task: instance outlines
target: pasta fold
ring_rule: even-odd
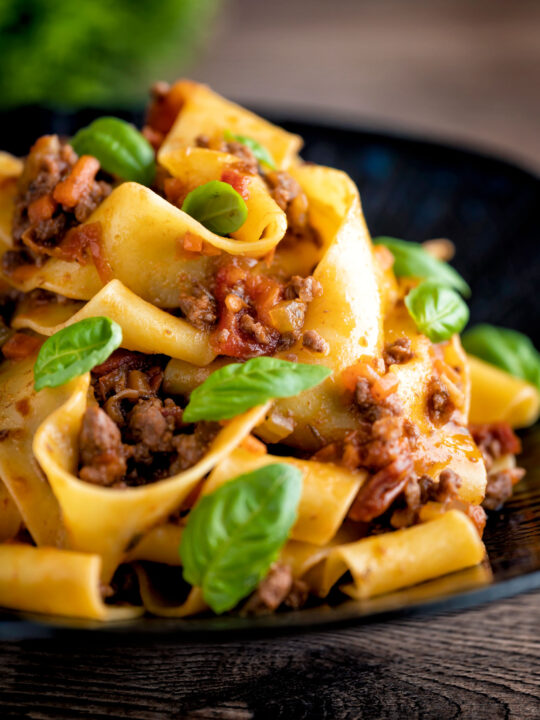
[[[239,229],[231,234],[230,238],[218,236],[208,230],[188,216],[189,222],[193,227],[190,231],[214,247],[231,255],[247,255],[253,257],[261,257],[275,248],[286,232],[287,222],[285,214],[271,197],[264,182],[258,175],[243,175],[247,184],[245,201],[248,211],[247,219]],[[162,162],[173,176],[182,181],[184,187],[189,191],[212,180],[220,180],[225,170],[236,170],[242,174],[243,161],[233,155],[200,148],[189,148],[167,156]]]
[[[356,362],[361,355],[377,356],[382,348],[382,316],[380,295],[376,280],[370,239],[361,209],[357,190],[352,182],[344,173],[326,168],[295,169],[296,176],[307,191],[309,202],[320,209],[312,221],[320,234],[325,251],[313,274],[323,289],[323,293],[308,305],[303,332],[314,331],[328,344],[328,353],[315,353],[303,346],[301,339],[291,350],[280,353],[283,358],[291,352],[303,363],[322,364],[334,370],[334,375],[315,388],[302,394],[302,404],[292,398],[278,400],[275,408],[294,419],[295,429],[285,442],[294,446],[318,450],[319,444],[310,427],[315,428],[321,438],[329,442],[341,433],[344,428],[354,426],[354,420],[342,402],[342,389],[336,378],[339,372]],[[326,197],[342,199],[334,208]]]
[[[83,307],[79,303],[39,305],[20,309],[11,325],[16,328],[28,328],[44,335],[50,336],[67,326],[88,317],[105,316],[115,321],[121,326],[123,334],[122,347],[131,350],[149,354],[160,353],[183,360],[198,366],[205,366],[214,359],[215,353],[210,344],[208,333],[195,328],[188,322],[158,308],[137,296],[118,280],[112,280],[87,303]],[[75,310],[74,314],[65,319],[65,315]]]
[[[409,586],[480,563],[485,555],[485,548],[471,520],[460,511],[451,510],[435,520],[394,532],[369,537],[350,544],[337,547],[330,552],[324,565],[319,592],[323,597],[346,571],[350,571],[355,585],[343,589],[354,598],[366,598]]]
[[[7,489],[4,483],[0,479],[0,543],[14,538],[21,526],[22,522],[22,518],[16,504]]]
[[[139,584],[139,588],[144,607],[147,611],[156,616],[173,618],[180,618],[198,614],[208,609],[208,607],[203,598],[201,589],[197,587],[192,587],[184,601],[177,602],[161,593],[157,588],[156,583],[152,581],[152,573],[145,567],[137,563],[135,567]]]
[[[471,401],[470,422],[477,423],[508,422],[514,428],[527,427],[535,422],[538,418],[540,410],[540,394],[534,386],[521,379],[512,376],[504,371],[473,356],[468,356],[468,364],[471,375]]]
[[[176,509],[206,474],[239,444],[265,414],[267,406],[259,406],[234,419],[221,430],[206,455],[196,465],[177,475],[148,485],[124,489],[104,488],[79,480],[75,475],[78,462],[78,438],[83,415],[86,409],[89,374],[79,377],[72,396],[37,429],[33,445],[34,454],[41,466],[60,505],[71,549],[100,554],[103,561],[103,580],[108,580],[137,536],[163,521]]]
[[[249,137],[259,142],[270,152],[277,167],[285,170],[296,160],[296,156],[302,144],[301,138],[285,131],[215,93],[204,85],[187,81],[181,81],[175,84],[175,91],[182,96],[184,101],[180,113],[160,149],[158,156],[159,162],[168,168],[169,159],[181,151],[194,145],[198,137],[202,135],[211,139],[216,137],[221,139],[226,131]]]
[[[303,488],[299,506],[297,520],[291,531],[291,539],[319,546],[327,544],[335,535],[343,521],[366,476],[364,472],[354,473],[329,463],[322,463],[288,457],[278,457],[267,454],[257,455],[239,447],[215,467],[203,489],[203,494],[209,493],[225,482],[239,475],[273,463],[285,462],[298,468],[303,473]]]
[[[97,555],[50,548],[36,548],[32,546],[20,544],[0,545],[0,606],[32,612],[108,621],[116,621],[134,618],[143,613],[143,608],[128,606],[106,606],[100,595],[101,558]]]
[[[0,396],[0,426],[3,432],[0,438],[0,477],[14,501],[31,536],[38,545],[52,545],[61,546],[65,543],[64,530],[59,505],[32,452],[32,445],[34,433],[44,420],[67,400],[77,385],[77,380],[56,388],[46,388],[36,393],[33,386],[33,368],[35,356],[24,360],[4,362],[0,367],[0,382],[2,389]]]

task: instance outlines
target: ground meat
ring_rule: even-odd
[[[320,353],[327,353],[329,350],[329,345],[325,339],[315,330],[307,330],[303,335],[302,341],[304,347],[315,352]]]
[[[144,445],[149,452],[166,451],[171,449],[172,434],[168,430],[167,421],[162,412],[162,402],[157,398],[141,398],[132,409],[129,416],[128,424],[130,437],[134,443]]]
[[[103,409],[99,411],[115,429],[120,442],[124,464],[121,472],[104,476],[104,468],[92,466],[104,464],[95,460],[87,461],[81,455],[81,478],[119,487],[143,485],[176,474],[190,467],[201,459],[219,430],[219,424],[201,422],[192,427],[183,423],[183,409],[172,398],[161,396],[162,366],[164,358],[121,350],[116,352],[104,363],[92,371],[92,383],[95,395]]]
[[[144,367],[148,365],[151,357],[138,352],[131,351],[123,349],[118,349],[113,352],[106,361],[101,364],[94,367],[91,374],[95,377],[102,377],[110,373],[121,369],[125,370]]]
[[[287,232],[289,236],[303,236],[310,235],[315,239],[316,235],[311,228],[308,215],[309,205],[307,198],[301,187],[295,179],[287,173],[283,171],[272,171],[265,174],[264,178],[270,190],[270,194],[281,209],[287,213],[288,228]]]
[[[378,472],[367,480],[360,490],[349,512],[349,516],[352,520],[366,522],[370,522],[384,513],[404,489],[413,473],[413,462],[411,457],[404,454]]]
[[[21,332],[13,335],[2,345],[2,352],[5,358],[11,360],[20,360],[31,356],[35,354],[43,343],[43,338],[30,335]]]
[[[242,162],[240,169],[245,173],[254,175],[259,173],[259,166],[258,161],[250,148],[246,145],[235,140],[228,140],[224,137],[215,137],[211,138],[207,135],[202,134],[196,137],[195,142],[196,146],[234,155],[239,158]]]
[[[451,469],[447,468],[440,473],[438,484],[434,486],[431,490],[429,499],[431,499],[437,502],[444,503],[457,497],[459,493],[459,489],[462,485],[462,481],[458,474]]]
[[[488,476],[485,498],[482,504],[485,510],[494,511],[500,510],[506,501],[511,497],[513,490],[513,486],[524,476],[525,472],[522,468],[513,468],[490,474]]]
[[[487,469],[490,469],[494,461],[504,455],[511,454],[515,455],[521,452],[521,443],[519,439],[508,424],[503,422],[486,424],[470,425],[469,428],[474,440],[482,453]]]
[[[383,359],[387,368],[393,364],[403,364],[411,360],[414,356],[411,346],[411,340],[407,337],[401,337],[391,343],[387,343],[383,352]]]
[[[5,273],[12,273],[21,265],[30,262],[41,264],[59,244],[70,228],[86,220],[113,188],[109,181],[95,177],[99,170],[99,162],[91,156],[78,157],[69,144],[61,142],[56,135],[41,137],[32,148],[28,156],[20,179],[14,207],[12,228],[14,243],[14,250],[9,251],[2,260]]]
[[[79,474],[80,478],[88,482],[104,486],[111,486],[121,480],[126,471],[126,462],[119,429],[103,410],[95,406],[89,406],[86,411],[84,416],[79,440],[81,467]]]
[[[428,389],[427,408],[428,415],[431,421],[438,426],[445,424],[449,421],[455,409],[454,404],[451,399],[447,389],[442,381],[437,378],[432,378],[429,383]]]
[[[302,190],[298,182],[290,175],[283,171],[273,171],[265,174],[265,180],[270,190],[271,195],[277,204],[282,210],[286,211],[289,205],[295,197],[300,194]]]
[[[240,329],[245,333],[254,337],[257,343],[264,346],[268,345],[271,343],[273,335],[270,329],[266,328],[261,322],[255,320],[248,314],[243,314],[240,319],[239,324]]]
[[[218,321],[212,336],[212,344],[218,354],[245,359],[261,355],[272,355],[278,350],[285,350],[300,339],[304,323],[307,301],[303,301],[297,296],[297,292],[310,299],[316,297],[322,290],[314,278],[295,276],[288,282],[275,279],[260,271],[255,262],[246,258],[229,258],[221,263],[214,280],[213,292],[217,305]]]
[[[400,415],[401,409],[398,400],[392,393],[380,402],[374,397],[372,384],[367,378],[359,377],[356,383],[354,397],[356,404],[356,408],[360,416],[362,422],[372,423],[384,417]]]
[[[271,325],[270,310],[283,299],[283,286],[275,280],[254,271],[246,259],[236,258],[219,267],[215,278],[214,293],[218,306],[218,323],[212,338],[212,343],[219,354],[245,359],[250,357],[273,354],[278,347],[281,337],[280,332]],[[251,319],[245,320],[246,315]]]
[[[230,141],[225,143],[224,152],[237,156],[242,162],[242,171],[251,174],[257,174],[259,169],[258,161],[252,151],[245,145],[236,141]]]
[[[180,298],[180,309],[190,323],[199,330],[211,330],[215,325],[217,321],[217,305],[214,297],[208,291],[201,287],[195,287],[192,295],[183,294]]]
[[[296,275],[291,278],[289,285],[293,290],[296,296],[302,301],[306,303],[312,302],[316,297],[320,297],[324,291],[319,281],[312,276],[303,277]]]
[[[395,392],[395,383],[389,383],[393,378],[387,374],[381,375],[374,367],[362,365],[352,368],[352,374],[344,377],[344,383],[351,393],[358,419],[356,429],[346,435],[342,443],[336,442],[323,448],[313,457],[317,460],[337,462],[352,470],[362,468],[369,471],[371,475],[360,490],[351,508],[350,517],[354,520],[370,522],[387,511],[392,504],[405,489],[409,481],[414,477],[412,452],[416,439],[416,428],[403,418],[401,408]]]
[[[294,580],[291,568],[287,565],[275,563],[270,569],[267,575],[259,584],[257,588],[242,609],[242,614],[263,614],[275,611],[280,605],[284,604],[294,609],[302,607],[306,602],[308,594],[308,587],[303,581]]]
[[[176,456],[171,465],[170,474],[175,474],[180,473],[199,462],[207,451],[210,445],[216,436],[219,428],[215,423],[203,422],[198,422],[192,435],[182,434],[173,437],[172,443],[176,452]]]

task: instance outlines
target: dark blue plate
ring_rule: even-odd
[[[540,345],[540,294],[535,286],[540,282],[537,217],[540,206],[540,182],[537,177],[507,162],[466,150],[413,138],[303,122],[276,121],[305,137],[304,158],[347,171],[359,185],[366,219],[373,235],[383,234],[415,240],[448,236],[458,246],[455,264],[472,287],[471,322],[487,321],[520,329]],[[0,638],[34,637],[66,632],[87,631],[128,636],[135,634],[177,634],[201,637],[230,632],[282,632],[318,626],[368,621],[414,613],[453,610],[540,588],[540,426],[523,433],[524,451],[519,463],[527,468],[527,475],[501,513],[490,516],[484,537],[491,566],[457,573],[415,587],[362,602],[348,601],[259,618],[215,617],[171,620],[148,617],[119,624],[104,625],[93,622],[7,612],[0,615]],[[44,129],[69,133],[90,118],[44,115]],[[12,150],[22,152],[21,135],[13,138]],[[10,138],[6,118],[0,120],[3,138]]]

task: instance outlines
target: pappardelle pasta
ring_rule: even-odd
[[[392,238],[370,238],[355,185],[343,171],[304,163],[299,156],[301,140],[195,83],[181,80],[172,86],[156,85],[142,132],[117,118],[101,118],[71,137],[41,136],[22,160],[0,153],[1,348],[0,387],[0,607],[102,620],[122,620],[146,612],[167,617],[230,612],[249,614],[296,608],[338,592],[362,600],[480,564],[486,557],[482,537],[487,511],[498,509],[524,474],[515,461],[521,444],[513,429],[534,423],[539,411],[540,356],[523,335],[481,325],[464,334],[468,357],[458,336],[468,322],[468,285],[447,262],[452,246],[448,241],[414,243]]]

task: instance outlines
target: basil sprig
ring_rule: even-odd
[[[276,463],[240,476],[226,483],[199,501],[189,514],[179,550],[183,565],[183,576],[188,583],[201,588],[204,599],[217,614],[231,609],[243,598],[252,592],[276,559],[295,521],[302,488],[302,475],[298,469],[286,463]]]
[[[248,136],[237,134],[235,134],[228,130],[226,130],[224,134],[225,139],[230,141],[232,140],[240,143],[249,148],[258,161],[273,170],[277,169],[276,168],[275,162],[271,154],[267,148],[256,140]]]
[[[432,282],[422,282],[408,293],[405,299],[405,303],[409,313],[415,322],[420,332],[424,334],[434,342],[441,342],[450,338],[453,334],[458,333],[464,328],[468,321],[469,313],[468,307],[459,294],[452,289]]]
[[[272,398],[290,397],[317,385],[330,375],[332,371],[324,366],[289,362],[269,357],[252,358],[244,363],[235,363],[227,365],[215,371],[199,386],[191,394],[189,403],[184,411],[183,418],[185,422],[195,422],[201,420],[211,420],[215,421],[234,417],[257,405],[261,404]]]
[[[97,158],[105,171],[128,181],[134,181],[147,186],[151,185],[154,179],[156,167],[154,150],[144,136],[132,125],[118,118],[112,117],[101,117],[76,133],[70,143],[78,155],[91,155]]]
[[[242,226],[247,218],[248,212],[247,206],[241,195],[229,184],[218,180],[214,180],[197,187],[186,196],[181,209],[194,218],[212,232],[224,236],[234,232]]]
[[[462,338],[463,345],[467,352],[506,371],[511,374],[533,384],[540,392],[540,354],[527,336],[517,331],[487,324],[480,324],[466,331]]]
[[[34,387],[38,391],[45,387],[57,387],[77,376],[87,372],[97,365],[105,361],[114,350],[120,346],[122,339],[122,329],[117,323],[106,317],[90,317],[82,320],[64,328],[48,338],[42,346],[37,357],[34,367]]]
[[[393,271],[397,277],[413,277],[434,282],[457,290],[466,297],[470,296],[470,289],[468,285],[455,269],[446,263],[432,256],[418,243],[383,236],[372,239],[374,244],[381,244],[387,247],[394,257]]]

